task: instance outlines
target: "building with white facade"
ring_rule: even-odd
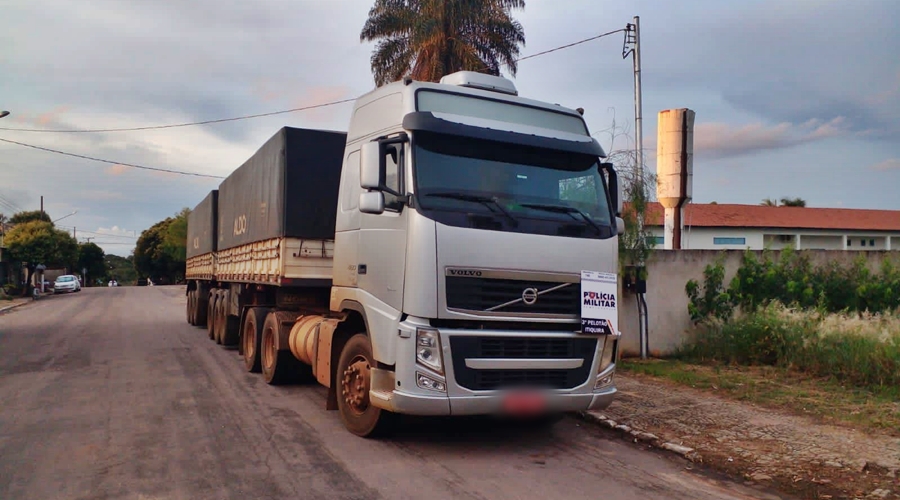
[[[900,250],[900,211],[890,210],[875,210],[724,204],[690,204],[684,207],[681,247],[685,249],[744,249],[761,250],[765,248],[776,250],[791,247],[799,249],[862,250]],[[663,247],[663,230],[664,214],[663,207],[657,203],[650,203],[647,210],[646,223],[658,247]]]

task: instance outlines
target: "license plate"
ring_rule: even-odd
[[[538,415],[544,412],[546,408],[546,401],[543,395],[535,393],[513,393],[504,398],[503,405],[504,412],[511,415],[522,416]]]

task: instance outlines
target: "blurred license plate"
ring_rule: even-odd
[[[546,408],[546,401],[544,396],[538,393],[513,393],[505,397],[503,403],[503,409],[507,414],[516,415],[536,415],[544,412]]]

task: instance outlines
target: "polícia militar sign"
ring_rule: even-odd
[[[606,273],[590,271],[581,271],[581,312],[582,332],[586,334],[615,335],[617,331],[617,275],[613,273]]]

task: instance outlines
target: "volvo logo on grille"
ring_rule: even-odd
[[[525,304],[529,305],[533,305],[537,301],[538,297],[538,290],[535,288],[526,288],[522,294],[522,300]]]
[[[482,271],[465,269],[451,269],[447,271],[449,271],[449,275],[452,276],[478,277],[482,277]]]

